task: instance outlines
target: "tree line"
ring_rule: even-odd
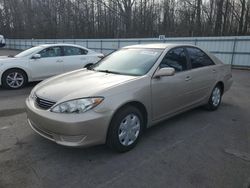
[[[250,35],[250,0],[0,0],[0,33],[4,35],[8,38],[124,38],[147,37],[158,37],[158,35],[164,35],[168,37],[207,36]]]

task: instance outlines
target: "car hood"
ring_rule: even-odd
[[[132,76],[120,75],[114,74],[110,74],[101,72],[97,72],[84,69],[71,72],[54,77],[53,77],[42,82],[35,87],[33,91],[38,97],[57,102],[60,102],[69,100],[79,98],[94,96],[102,96],[103,91],[123,83],[136,79],[138,77]]]

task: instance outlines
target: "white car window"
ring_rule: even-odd
[[[53,47],[50,47],[45,49],[38,53],[41,55],[41,58],[54,57],[62,56],[62,54],[61,47],[57,46]]]
[[[65,46],[63,47],[64,51],[64,56],[68,56],[81,55],[85,55],[89,52],[87,50],[80,48],[68,46]]]

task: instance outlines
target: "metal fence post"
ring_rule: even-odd
[[[231,66],[233,66],[234,59],[236,46],[237,40],[237,38],[234,38],[233,48],[232,53],[231,62]]]
[[[103,47],[102,40],[100,41],[101,53],[103,52]]]
[[[118,38],[118,50],[120,47],[120,40]]]
[[[86,40],[86,47],[88,48],[89,47],[88,40]]]

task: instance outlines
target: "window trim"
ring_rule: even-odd
[[[196,69],[207,67],[216,65],[216,64],[209,56],[206,52],[199,48],[194,46],[187,46],[183,47],[185,48],[187,55],[190,66],[190,68],[191,70]],[[192,65],[191,61],[187,48],[192,48],[197,49],[204,53],[207,57],[209,60],[210,58],[210,61],[214,64],[212,65],[207,65],[200,67],[193,68]]]

